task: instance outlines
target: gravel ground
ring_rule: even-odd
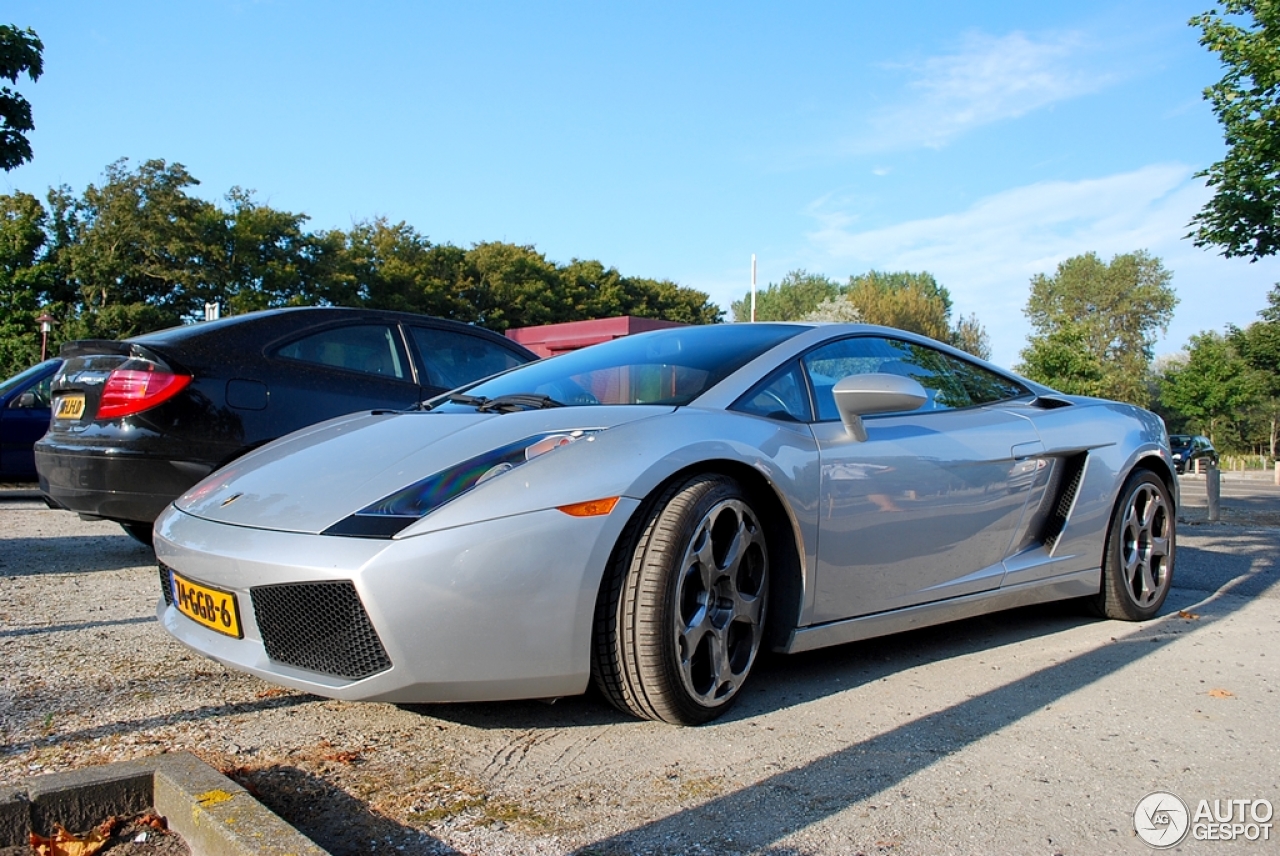
[[[113,526],[46,509],[27,494],[0,489],[0,781],[169,751],[188,750],[236,778],[279,814],[333,853],[623,856],[633,854],[1082,854],[1150,852],[1133,831],[1133,808],[1152,790],[1169,790],[1185,799],[1267,798],[1280,805],[1280,759],[1274,725],[1280,718],[1279,532],[1260,520],[1198,525],[1194,507],[1181,530],[1178,583],[1162,618],[1143,626],[1090,620],[1068,605],[1029,609],[799,656],[764,658],[739,704],[726,719],[699,729],[682,729],[627,719],[593,696],[560,701],[421,707],[342,703],[285,690],[230,671],[184,649],[160,630],[153,616],[159,585],[152,555]],[[1274,852],[1275,845],[1186,841],[1181,853]]]

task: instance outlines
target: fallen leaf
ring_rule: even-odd
[[[64,828],[55,823],[53,836],[47,838],[34,833],[30,834],[29,841],[37,856],[93,856],[100,851],[109,839],[109,834],[104,836],[99,828],[82,837],[71,834]]]
[[[1179,610],[1178,615],[1180,617],[1187,620],[1197,620],[1201,617],[1199,614],[1183,610]]]
[[[1208,696],[1215,698],[1227,698],[1234,697],[1235,694],[1225,689],[1216,688],[1208,691]]]

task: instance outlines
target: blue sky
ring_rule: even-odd
[[[184,163],[212,200],[241,185],[279,209],[309,214],[312,229],[344,228],[377,215],[409,223],[433,240],[466,246],[489,239],[531,244],[557,262],[592,257],[631,275],[670,279],[707,292],[724,308],[748,291],[753,252],[762,286],[800,267],[840,279],[872,269],[930,271],[951,291],[957,313],[976,313],[991,335],[996,363],[1016,363],[1029,329],[1022,312],[1032,276],[1075,254],[1149,250],[1170,268],[1181,304],[1157,353],[1177,352],[1196,331],[1251,323],[1280,274],[1280,260],[1229,261],[1182,238],[1209,193],[1193,175],[1224,154],[1220,128],[1200,95],[1222,72],[1186,20],[1212,6],[1210,0],[1076,0],[1070,3],[975,2],[569,3],[92,2],[8,0],[2,22],[35,29],[45,44],[45,76],[18,86],[35,107],[34,162],[0,176],[0,192],[43,192],[64,182],[79,193],[119,157]]]

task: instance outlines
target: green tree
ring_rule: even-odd
[[[865,323],[882,325],[910,331],[942,341],[950,340],[950,318],[952,304],[949,292],[929,273],[896,272],[892,273],[872,271],[865,274],[851,277],[845,291],[846,297],[860,313]]]
[[[1092,252],[1063,261],[1052,276],[1038,274],[1032,278],[1030,295],[1024,311],[1035,331],[1022,355],[1025,375],[1065,391],[1076,379],[1090,375],[1079,363],[1061,377],[1051,373],[1053,366],[1063,364],[1053,355],[1063,346],[1074,342],[1099,363],[1103,375],[1094,394],[1145,406],[1151,401],[1147,380],[1157,331],[1166,330],[1178,300],[1170,284],[1172,276],[1159,259],[1143,251],[1117,255],[1107,264]]]
[[[1,86],[0,91],[0,167],[8,171],[32,159],[32,150],[25,134],[34,129],[31,106],[25,98],[8,86]],[[0,25],[0,77],[15,85],[24,71],[33,82],[37,81],[43,72],[42,43],[32,29],[21,30],[11,25]]]
[[[33,196],[21,192],[13,195],[0,196],[0,379],[10,376],[38,361],[40,353],[40,332],[36,320],[47,296],[50,268],[43,260],[43,251],[46,239],[45,227],[47,216],[42,204]]]
[[[1229,337],[1212,331],[1193,335],[1187,348],[1188,357],[1185,362],[1174,365],[1160,381],[1161,404],[1188,417],[1189,425],[1218,444],[1259,400],[1263,392],[1257,375],[1237,351]]]
[[[110,306],[145,305],[159,309],[174,321],[201,313],[214,260],[219,256],[210,245],[210,230],[221,218],[214,205],[189,194],[188,189],[200,183],[181,165],[151,159],[132,171],[124,159],[107,166],[105,184],[89,186],[75,207],[70,244],[65,251],[71,276],[77,286],[84,312],[100,312]],[[104,334],[114,332],[109,325],[99,330]]]
[[[1243,359],[1255,371],[1261,394],[1257,407],[1259,419],[1266,431],[1265,444],[1271,457],[1275,459],[1280,438],[1280,285],[1276,285],[1268,295],[1268,307],[1258,313],[1264,320],[1251,324],[1243,330],[1233,328],[1229,334],[1232,344]]]
[[[190,292],[181,300],[189,312],[197,312],[203,302],[217,302],[232,314],[273,307],[337,301],[323,299],[348,280],[343,280],[327,261],[346,251],[341,235],[326,254],[326,236],[306,232],[307,215],[280,211],[255,200],[252,192],[235,186],[226,196],[228,211],[211,205],[200,207],[196,215],[200,227],[195,246],[199,275],[193,277]]]
[[[1213,197],[1191,221],[1196,246],[1218,246],[1227,257],[1247,256],[1255,259],[1275,254],[1280,245],[1280,44],[1280,4],[1272,0],[1219,0],[1219,8],[1192,18],[1190,23],[1201,30],[1200,44],[1219,56],[1225,71],[1223,78],[1203,92],[1222,126],[1228,153],[1224,158],[1198,174],[1214,191]]]
[[[1097,352],[1091,350],[1087,334],[1081,325],[1071,322],[1063,322],[1041,336],[1032,337],[1028,346],[1021,353],[1022,363],[1014,368],[1026,377],[1051,386],[1064,393],[1074,395],[1103,396],[1108,393],[1107,372]]]
[[[975,312],[957,319],[952,328],[950,342],[953,346],[987,361],[991,358],[991,349],[990,338],[984,327],[979,321]]]
[[[478,324],[500,332],[510,328],[556,323],[572,319],[566,310],[561,279],[555,266],[533,247],[516,245],[503,242],[485,242],[476,245],[466,253],[466,270],[462,288],[469,301]]]
[[[839,284],[820,274],[812,274],[802,269],[789,272],[778,284],[771,283],[756,294],[756,321],[791,321],[803,319],[825,301],[836,297],[844,291]],[[743,298],[730,304],[734,322],[751,321],[751,296],[749,291]]]

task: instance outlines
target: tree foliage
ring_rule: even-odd
[[[1275,286],[1268,295],[1268,307],[1258,313],[1263,320],[1249,325],[1244,329],[1232,328],[1228,334],[1237,352],[1255,375],[1258,398],[1251,409],[1261,433],[1265,435],[1267,448],[1272,458],[1277,456],[1277,446],[1280,441],[1280,286]]]
[[[40,338],[35,319],[43,311],[56,318],[49,349],[74,338],[121,338],[201,318],[206,302],[218,302],[226,315],[289,305],[341,305],[400,310],[441,316],[496,329],[628,314],[697,324],[718,322],[721,314],[706,293],[668,281],[626,276],[596,261],[575,259],[566,266],[549,260],[533,247],[486,241],[465,249],[449,244],[435,244],[408,224],[380,218],[356,224],[348,231],[309,231],[305,214],[277,210],[256,200],[252,192],[234,187],[218,205],[195,194],[200,183],[180,164],[151,159],[135,167],[123,159],[106,167],[103,181],[75,194],[67,187],[51,189],[44,204],[29,194],[0,195],[0,378],[14,373],[38,359]]]
[[[1172,276],[1159,259],[1143,251],[1114,256],[1108,264],[1092,252],[1063,261],[1052,276],[1038,274],[1032,278],[1030,295],[1024,312],[1035,330],[1022,354],[1021,371],[1028,377],[1067,392],[1098,395],[1146,406],[1151,401],[1147,379],[1157,332],[1166,329],[1178,300],[1170,284]],[[1073,348],[1081,352],[1075,355],[1067,352]]]
[[[1221,80],[1206,89],[1204,94],[1222,126],[1228,150],[1225,157],[1199,174],[1215,192],[1212,198],[1191,221],[1193,239],[1198,246],[1218,246],[1227,257],[1247,256],[1254,260],[1275,254],[1280,247],[1280,20],[1280,4],[1274,0],[1219,0],[1219,8],[1190,19],[1201,31],[1200,44],[1219,56],[1226,72]]]
[[[32,159],[32,150],[25,134],[34,129],[31,106],[23,96],[7,86],[0,86],[0,167],[8,171]],[[11,25],[0,25],[0,77],[15,85],[23,72],[35,83],[43,72],[42,50],[44,45],[32,29],[21,30]]]
[[[1171,367],[1160,381],[1160,399],[1164,406],[1186,416],[1190,427],[1219,444],[1224,437],[1258,400],[1261,389],[1258,376],[1241,356],[1230,337],[1211,331],[1193,335],[1187,348],[1188,359]]]
[[[778,284],[771,283],[764,289],[757,292],[755,321],[791,321],[803,319],[821,304],[842,294],[843,290],[839,284],[820,274],[812,274],[802,269],[789,272]],[[735,322],[751,321],[751,296],[748,292],[743,298],[731,304],[732,317]]]
[[[953,345],[983,359],[990,357],[989,337],[974,314],[952,322],[952,302],[949,292],[928,272],[870,272],[850,277],[846,284],[840,285],[824,276],[797,269],[791,272],[779,283],[771,284],[757,295],[756,321],[855,321],[892,327],[918,333]],[[750,320],[750,298],[748,294],[731,305],[734,321]]]

